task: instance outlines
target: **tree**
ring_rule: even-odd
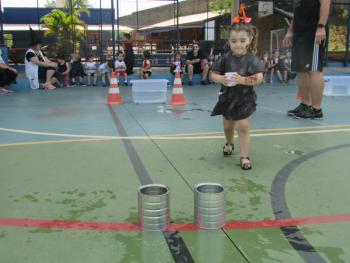
[[[219,0],[215,1],[209,1],[209,10],[213,12],[216,12],[220,14],[224,14],[231,13],[231,4],[232,0]]]
[[[60,52],[64,52],[66,55],[69,51],[71,52],[75,52],[79,49],[80,45],[80,41],[84,40],[86,35],[87,27],[86,23],[80,19],[80,16],[83,12],[90,16],[89,6],[86,0],[65,0],[64,6],[64,10],[58,9],[54,9],[48,14],[41,18],[44,23],[44,27],[48,29],[45,32],[45,36],[55,36],[57,40],[57,47]]]
[[[56,6],[57,4],[55,0],[46,0],[46,4],[45,2],[44,7],[51,8],[57,7]]]

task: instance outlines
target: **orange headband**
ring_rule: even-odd
[[[243,23],[250,23],[252,20],[252,18],[246,16],[245,9],[244,10],[244,6],[245,5],[241,4],[239,10],[238,15],[233,18],[232,20],[232,24]]]

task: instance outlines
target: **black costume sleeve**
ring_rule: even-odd
[[[36,57],[36,56],[33,52],[29,52],[26,54],[26,58],[28,62],[29,62],[32,57]]]
[[[251,76],[252,75],[259,73],[263,73],[265,70],[264,66],[260,59],[258,57],[254,56],[252,59],[250,64],[248,68],[248,72]]]
[[[224,56],[222,56],[216,61],[215,61],[211,69],[213,71],[218,72],[222,74],[226,73],[225,72],[225,60]]]

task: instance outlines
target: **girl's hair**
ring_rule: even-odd
[[[177,55],[179,55],[181,59],[181,53],[178,51],[174,53],[174,57],[175,59]]]
[[[231,25],[230,29],[230,33],[233,31],[243,31],[247,32],[250,37],[252,37],[252,40],[249,47],[248,48],[248,52],[255,54],[256,54],[257,50],[258,31],[258,30],[254,25],[246,23],[235,23]],[[228,45],[229,48],[229,43],[227,43]]]
[[[151,55],[150,51],[149,50],[145,50],[143,53],[145,59],[150,59]]]
[[[124,53],[122,51],[118,51],[116,55],[119,56],[121,53],[123,56]]]

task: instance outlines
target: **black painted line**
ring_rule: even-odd
[[[134,169],[140,181],[141,185],[150,184],[154,182],[152,180],[145,168],[140,158],[133,145],[132,144],[131,140],[122,138],[122,140]],[[123,137],[127,137],[127,133],[117,115],[111,106],[108,106],[109,111],[115,124],[118,131],[119,135]]]
[[[146,130],[142,125],[135,117],[126,107],[125,109],[134,120],[141,128],[146,135],[150,140],[156,147],[163,156],[173,168],[175,171],[181,178],[189,188],[193,193],[194,191],[194,190],[190,183],[188,182],[182,173],[181,173],[170,159],[153,138],[150,136]],[[249,263],[249,261],[247,257],[244,253],[233,240],[232,240],[224,229],[221,229],[226,236],[236,249],[242,256],[246,261],[248,263]]]
[[[250,262],[248,258],[238,246],[228,234],[227,231],[222,228],[223,233],[226,235],[226,236],[231,242],[241,255],[245,260],[247,263],[251,263]]]
[[[315,157],[328,152],[338,150],[343,148],[350,147],[350,144],[343,144],[318,150],[304,155],[292,161],[286,165],[278,172],[273,181],[271,188],[271,203],[274,214],[276,219],[287,219],[292,218],[286,199],[285,191],[285,187],[289,177],[296,168],[303,163]],[[302,257],[305,262],[310,263],[325,263],[327,262],[317,251],[303,235],[300,230],[296,225],[291,227],[281,227],[282,232],[290,244],[298,253]]]
[[[163,234],[166,241],[171,254],[172,254],[173,258],[176,263],[194,263],[194,260],[187,247],[179,232],[175,231],[169,232],[163,231]],[[142,185],[154,183],[144,166],[137,152],[132,143],[130,139],[122,139],[122,140],[134,169]],[[127,137],[127,134],[121,122],[112,107],[108,104],[108,108],[113,120],[114,124],[115,124],[120,136]]]

